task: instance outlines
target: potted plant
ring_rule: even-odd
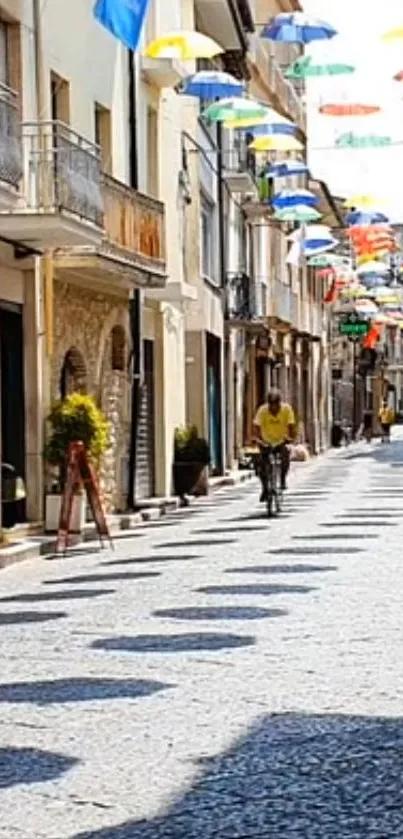
[[[190,425],[175,429],[173,474],[175,494],[183,500],[187,494],[204,495],[208,494],[208,466],[210,462],[210,450],[207,441],[198,434],[197,426]]]
[[[77,393],[73,393],[54,404],[48,418],[50,432],[44,451],[45,460],[52,469],[51,492],[46,494],[45,527],[47,532],[57,532],[59,523],[61,500],[66,478],[67,454],[70,444],[79,441],[84,444],[88,457],[97,468],[101,457],[109,443],[109,424],[92,396]],[[71,532],[81,532],[85,524],[86,496],[80,483],[75,489],[72,512],[71,525]]]

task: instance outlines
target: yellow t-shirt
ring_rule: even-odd
[[[279,412],[275,415],[271,413],[268,404],[264,404],[260,406],[255,417],[254,424],[259,427],[263,441],[274,446],[279,445],[285,442],[289,439],[289,425],[295,425],[295,418],[294,413],[291,407],[288,403],[281,403]]]
[[[381,423],[385,424],[389,423],[392,424],[394,419],[394,413],[390,407],[381,408],[381,409],[379,413],[379,419]]]

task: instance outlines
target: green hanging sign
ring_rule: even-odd
[[[364,337],[368,334],[370,326],[369,321],[361,318],[356,314],[353,313],[340,319],[339,324],[339,334],[348,337],[355,338]]]

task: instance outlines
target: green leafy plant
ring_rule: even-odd
[[[72,442],[82,442],[90,459],[97,465],[101,456],[108,446],[109,442],[109,423],[95,401],[92,396],[74,393],[54,404],[48,418],[51,433],[45,446],[44,456],[49,465],[58,467],[62,483],[66,461],[66,457],[69,446]]]
[[[174,447],[174,459],[175,463],[197,463],[205,466],[210,463],[210,449],[207,441],[203,437],[199,436],[197,427],[195,425],[181,426],[175,430]]]

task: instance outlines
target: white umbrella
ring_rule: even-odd
[[[389,267],[383,263],[374,260],[357,268],[356,272],[358,276],[363,276],[366,274],[375,274],[382,275],[388,273]]]

